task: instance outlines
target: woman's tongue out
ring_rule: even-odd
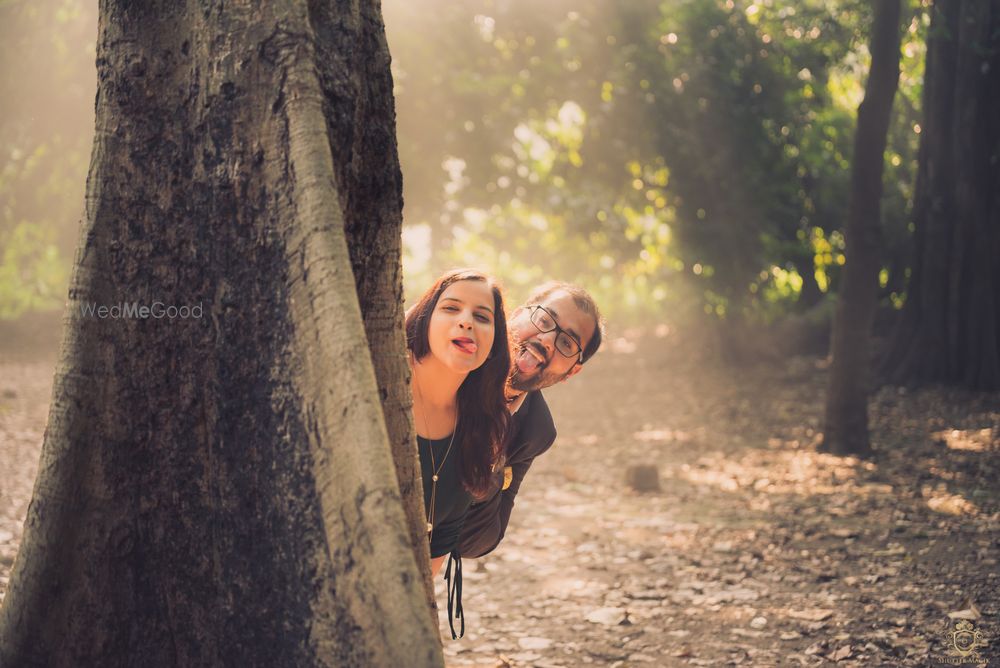
[[[463,352],[469,354],[475,354],[478,349],[477,344],[471,339],[463,337],[452,339],[452,343]]]

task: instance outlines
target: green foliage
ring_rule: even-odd
[[[0,305],[0,318],[13,318],[28,310],[59,309],[65,300],[70,264],[76,236],[76,223],[80,219],[93,130],[93,104],[96,76],[94,65],[94,39],[96,35],[96,7],[69,0],[42,0],[34,2],[10,2],[0,5],[0,98],[4,110],[0,122]]]
[[[675,0],[620,3],[557,2],[535,5],[468,0],[432,13],[387,1],[386,18],[396,71],[403,81],[397,94],[408,225],[420,224],[433,242],[418,271],[412,260],[406,263],[408,282],[423,282],[447,264],[478,264],[499,273],[514,290],[547,277],[575,280],[603,296],[614,319],[685,309],[723,317],[770,319],[814,303],[836,287],[844,260],[842,230],[847,213],[853,128],[869,61],[866,46],[870,6],[857,0]],[[904,275],[910,231],[906,230],[916,158],[916,124],[925,27],[918,1],[914,3],[914,21],[904,40],[904,64],[886,178],[887,276]]]
[[[662,119],[656,145],[673,169],[675,191],[681,201],[679,238],[684,256],[694,254],[720,269],[707,281],[709,291],[725,304],[725,312],[751,318],[774,303],[794,304],[805,280],[812,281],[812,253],[803,236],[812,228],[829,229],[838,226],[845,214],[853,110],[837,106],[830,91],[831,75],[854,47],[857,33],[824,3],[683,2],[673,4],[645,38],[656,50],[646,49],[642,72],[655,83],[651,115]],[[721,314],[718,303],[710,310]]]
[[[548,277],[576,281],[592,290],[615,321],[630,320],[656,313],[696,313],[718,318],[773,318],[813,304],[838,285],[847,210],[853,128],[869,60],[866,48],[870,6],[858,0],[553,0],[544,4],[487,0],[422,3],[387,0],[383,6],[393,61],[405,203],[404,264],[408,288],[416,293],[446,266],[475,263],[499,275],[515,296]],[[0,317],[60,304],[82,202],[93,123],[95,8],[70,0],[0,3],[0,98],[5,108],[0,127]],[[884,204],[886,300],[901,303],[910,256],[909,212],[915,171],[924,47],[928,22],[922,0],[911,0],[912,21],[903,39],[902,73],[887,154]]]
[[[0,319],[14,318],[26,311],[59,309],[64,301],[68,266],[53,241],[53,230],[44,226],[30,223],[21,223],[4,234],[0,246],[3,250],[0,265]]]

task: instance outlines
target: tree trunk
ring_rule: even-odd
[[[983,390],[1000,390],[1000,230],[1000,61],[1000,0],[951,0],[934,4],[926,58],[924,94],[924,114],[914,206],[915,256],[905,306],[882,369],[892,382],[946,382]]]
[[[793,258],[793,262],[797,271],[802,279],[802,284],[799,296],[796,305],[796,309],[800,312],[808,311],[815,306],[823,299],[824,295],[817,282],[815,276],[815,265],[812,255],[802,254],[802,256]]]
[[[0,666],[443,665],[442,653],[414,548],[413,520],[423,511],[410,460],[416,456],[408,417],[399,271],[400,180],[396,155],[388,53],[377,2],[328,7],[291,0],[242,5],[216,2],[151,4],[103,0],[100,19],[96,134],[87,189],[87,212],[75,262],[61,355],[34,493],[0,619]],[[86,310],[125,302],[141,309],[117,318]],[[201,307],[188,316],[156,317],[160,306]],[[392,458],[394,447],[410,509],[406,518]]]
[[[870,331],[876,309],[881,238],[880,223],[880,206],[884,157],[892,103],[898,85],[900,52],[900,0],[881,0],[876,3],[871,40],[872,61],[864,99],[859,107],[854,149],[849,215],[845,231],[846,259],[834,322],[831,346],[833,359],[827,396],[824,437],[820,450],[839,454],[870,455],[867,406],[869,382]]]
[[[429,606],[436,611],[430,568],[423,493],[412,419],[412,405],[404,328],[404,302],[401,264],[402,248],[402,182],[395,136],[395,119],[389,58],[377,5],[370,5],[368,19],[379,26],[379,30],[365,30],[356,22],[350,26],[352,41],[346,41],[332,28],[343,29],[334,4],[311,7],[311,12],[323,18],[315,23],[322,32],[317,43],[318,63],[339,63],[340,70],[328,66],[319,70],[330,143],[333,155],[347,157],[334,163],[355,282],[376,377],[411,540],[423,575]],[[339,127],[330,119],[345,119],[349,126]],[[346,80],[341,71],[345,70],[356,74]]]

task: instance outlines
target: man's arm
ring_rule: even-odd
[[[516,423],[515,430],[509,445],[507,465],[511,468],[511,479],[508,487],[499,490],[487,500],[472,505],[467,514],[462,534],[459,540],[459,548],[463,557],[475,558],[483,556],[497,547],[504,536],[521,483],[535,458],[549,449],[555,440],[556,432],[549,410],[540,393],[534,393],[529,404],[525,406],[515,415]]]
[[[493,550],[499,543],[503,535],[506,525],[501,519],[500,509],[502,504],[502,492],[497,492],[490,499],[472,505],[468,511],[464,528],[458,544],[459,551],[463,557],[478,558]]]
[[[498,546],[505,534],[520,483],[529,468],[533,458],[527,461],[513,466],[510,487],[495,494],[488,500],[470,507],[463,532],[459,542],[459,548],[463,557],[478,558],[492,551]]]

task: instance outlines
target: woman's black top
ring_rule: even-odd
[[[425,508],[430,514],[434,467],[439,467],[435,495],[433,517],[434,521],[430,542],[430,553],[432,558],[450,555],[445,575],[448,586],[448,616],[453,640],[463,636],[465,628],[464,613],[461,600],[462,588],[461,558],[456,548],[472,497],[461,482],[461,453],[459,444],[451,444],[452,436],[431,441],[418,435],[417,440],[423,486]],[[457,634],[454,627],[454,620],[461,620],[461,631]],[[433,451],[433,465],[431,459],[431,451]]]
[[[446,459],[442,462],[451,440],[451,435],[442,439],[429,440],[418,435],[417,440],[422,476],[425,508],[430,514],[430,509],[433,471],[429,449],[433,448],[434,465],[441,467],[436,487],[433,529],[431,535],[430,551],[432,559],[449,554],[457,544],[472,497],[461,482],[461,455],[459,443],[454,443]]]

